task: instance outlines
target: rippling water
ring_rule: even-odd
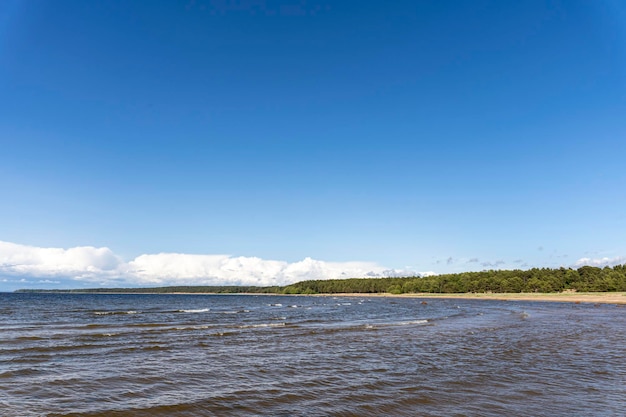
[[[0,294],[0,416],[381,416],[494,416],[513,415],[536,416],[623,416],[626,409],[626,308],[608,305],[401,298],[188,295]]]

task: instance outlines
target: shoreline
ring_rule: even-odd
[[[433,293],[419,293],[401,294],[379,293],[366,294],[362,293],[320,294],[316,294],[312,296],[366,297],[384,297],[438,299],[465,299],[488,300],[515,301],[565,302],[578,303],[624,304],[626,304],[626,292],[566,292],[564,293],[469,293],[455,294]]]

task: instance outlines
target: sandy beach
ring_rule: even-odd
[[[453,294],[416,293],[410,294],[398,294],[398,295],[386,293],[382,294],[363,294],[359,293],[329,294],[320,294],[320,296],[352,296],[361,297],[365,296],[384,297],[432,298],[443,299],[471,299],[494,300],[527,301],[562,302],[587,303],[626,304],[626,292],[584,292],[579,293],[575,292],[566,292],[562,293],[475,293]]]

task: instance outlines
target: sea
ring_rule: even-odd
[[[626,307],[613,304],[603,304],[353,296],[349,297],[320,296],[1,293],[0,298],[0,417],[65,416],[444,416],[626,416]]]

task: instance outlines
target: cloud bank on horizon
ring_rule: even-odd
[[[194,254],[172,253],[144,254],[126,262],[109,248],[85,246],[69,248],[45,248],[0,241],[0,284],[44,285],[51,286],[62,284],[112,286],[159,286],[182,285],[240,285],[261,286],[284,285],[304,280],[310,280],[367,277],[413,276],[429,275],[434,273],[386,268],[373,262],[328,262],[306,258],[298,262],[288,262],[250,257],[215,254]]]
[[[80,246],[66,249],[60,248],[45,248],[0,241],[0,285],[20,285],[24,287],[111,286],[160,286],[183,285],[241,285],[261,286],[284,285],[308,279],[332,279],[366,277],[423,276],[436,274],[432,271],[422,272],[405,269],[391,269],[372,262],[329,262],[307,258],[297,262],[261,259],[257,257],[234,256],[219,254],[195,254],[173,253],[143,254],[129,261],[124,260],[107,247]],[[586,265],[602,267],[626,263],[626,256],[611,258],[580,258],[571,266],[576,268]]]

